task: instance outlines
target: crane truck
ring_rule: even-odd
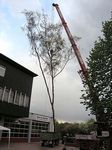
[[[96,103],[94,102],[99,101],[99,99],[96,91],[92,83],[89,82],[89,78],[88,71],[84,62],[80,53],[80,51],[77,46],[71,33],[65,20],[60,9],[58,4],[53,3],[52,5],[55,7],[61,20],[63,26],[66,32],[70,42],[75,54],[79,64],[81,68],[81,70],[79,72],[83,81],[84,78],[85,80],[86,81],[89,88],[91,98],[93,103]],[[102,131],[101,132],[103,125],[104,124],[106,124],[104,123],[108,124],[107,121],[106,119],[105,121],[105,116],[103,117],[100,117],[101,114],[103,116],[104,112],[103,112],[102,108],[95,107],[94,109],[96,117],[97,123],[96,121],[97,127],[97,134],[100,130],[100,134]],[[108,128],[108,125],[107,125],[104,127]],[[99,129],[100,125],[101,127],[99,131]],[[103,123],[101,122],[104,121]],[[101,137],[100,140],[102,139]],[[104,120],[102,120],[103,118]]]

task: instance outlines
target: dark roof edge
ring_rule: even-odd
[[[21,70],[29,74],[34,77],[39,76],[37,74],[24,67],[18,63],[9,58],[1,53],[0,54],[0,59],[2,59],[6,61],[15,66]]]
[[[45,115],[37,113],[31,112],[28,113],[30,114],[34,115],[32,114],[36,115],[40,115],[40,116],[52,118],[52,116]]]

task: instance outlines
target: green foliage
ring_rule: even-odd
[[[60,123],[56,122],[56,131],[61,133],[62,137],[63,136],[67,134],[69,134],[71,136],[75,136],[75,134],[90,134],[91,131],[95,131],[95,128],[94,121],[95,123],[94,119],[89,119],[88,121],[79,123],[70,123],[66,122],[64,123]]]
[[[112,111],[112,19],[108,20],[110,21],[106,21],[102,24],[103,28],[102,30],[103,34],[103,37],[99,37],[99,40],[95,42],[94,48],[91,51],[88,59],[87,60],[88,70],[89,78],[88,82],[92,85],[93,89],[91,90],[94,90],[96,95],[97,95],[98,99],[95,99],[94,95],[91,96],[91,92],[89,88],[87,88],[87,82],[84,82],[85,94],[82,95],[83,99],[84,99],[82,103],[86,106],[87,110],[89,108],[91,112],[91,114],[94,114],[101,115],[103,119],[104,118],[109,119]]]
[[[62,36],[62,25],[58,24],[59,23],[55,24],[50,23],[48,16],[45,13],[41,14],[37,12],[29,11],[24,11],[27,21],[27,23],[24,28],[24,29],[26,32],[27,36],[29,39],[32,49],[31,53],[35,56],[37,57],[37,53],[38,54],[41,60],[41,64],[42,62],[44,72],[51,76],[56,77],[66,64],[71,58],[72,54],[72,51],[70,47],[68,48],[64,38]]]
[[[71,48],[68,48],[64,39],[62,35],[62,26],[59,24],[51,24],[46,14],[41,14],[37,12],[29,11],[25,10],[24,13],[24,14],[26,18],[26,23],[23,29],[25,32],[29,40],[31,47],[31,51],[32,55],[36,56],[38,60],[39,65],[44,81],[49,99],[50,104],[51,106],[53,119],[54,129],[55,132],[55,111],[54,107],[55,95],[55,88],[54,79],[62,72],[65,67],[67,63],[72,57],[72,53]],[[47,75],[49,75],[51,80],[51,85],[48,85]]]

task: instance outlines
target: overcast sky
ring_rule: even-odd
[[[30,47],[27,39],[24,33],[21,29],[25,22],[25,16],[21,13],[24,9],[41,11],[43,8],[46,13],[48,13],[50,17],[53,22],[57,21],[61,22],[59,18],[56,11],[52,9],[52,3],[58,3],[60,7],[66,21],[73,35],[76,35],[82,38],[77,44],[80,49],[82,57],[86,62],[86,56],[88,58],[89,52],[94,45],[94,41],[98,39],[101,34],[102,25],[102,21],[108,20],[111,16],[112,4],[112,0],[93,0],[95,1],[89,0],[48,0],[0,0],[0,52],[27,68],[33,71],[39,75],[39,76],[34,79],[32,92],[31,105],[30,111],[40,114],[51,115],[51,111],[49,102],[43,80],[42,79],[41,74],[38,67],[37,68],[38,63],[34,57],[30,55]],[[56,88],[55,98],[56,116],[58,120],[63,121],[68,121],[73,122],[80,121],[84,121],[88,119],[93,116],[88,116],[88,112],[85,111],[85,107],[80,104],[81,89],[83,89],[81,80],[77,72],[80,68],[75,57],[74,60],[68,64],[63,73],[59,75],[55,82],[55,90]],[[48,83],[50,84],[50,79],[48,79]],[[66,34],[63,35],[67,38]]]

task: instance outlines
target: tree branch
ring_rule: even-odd
[[[40,57],[37,51],[36,52],[36,47],[35,49],[35,53],[36,53],[38,58],[39,64],[41,71],[45,84],[47,91],[50,103],[52,104],[52,102],[49,88],[47,82],[43,69],[41,64]]]
[[[73,58],[72,56],[72,58],[67,60],[61,69],[54,77],[55,78],[63,71],[68,62],[69,61]]]

